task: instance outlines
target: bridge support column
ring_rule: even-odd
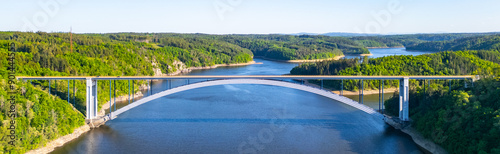
[[[364,80],[361,80],[361,104],[364,104]]]
[[[132,102],[136,101],[135,100],[135,92],[134,85],[134,81],[132,81]]]
[[[400,79],[399,96],[400,100],[399,111],[399,116],[400,120],[405,121],[409,121],[409,78],[405,77],[406,78]]]
[[[49,83],[48,88],[49,98],[51,94],[51,80],[49,78]]]
[[[70,104],[70,81],[68,78],[68,85],[67,98],[68,104]]]
[[[98,81],[87,78],[86,81],[86,119],[94,119],[96,118],[98,113],[97,110],[98,105],[97,104],[97,82]]]
[[[382,113],[384,113],[385,104],[384,89],[384,80],[382,80],[382,89],[381,87],[382,93],[382,108],[381,106],[382,110]]]
[[[74,107],[76,104],[76,87],[75,80],[73,80],[73,103]]]
[[[130,86],[131,88],[130,81],[129,79],[128,82],[128,102],[129,100],[128,104],[132,103],[131,102],[130,95],[131,95],[131,91],[129,90],[131,90]]]
[[[340,95],[343,96],[343,86],[344,80],[342,78],[341,87]]]

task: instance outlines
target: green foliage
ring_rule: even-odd
[[[158,34],[156,40],[159,46],[161,46],[164,48],[156,49],[155,53],[159,53],[154,57],[160,57],[163,59],[167,58],[168,59],[173,60],[177,59],[185,63],[187,67],[210,66],[217,64],[222,64],[243,63],[251,61],[253,55],[251,51],[236,45],[226,42],[213,39],[198,37],[190,37],[178,36],[162,35]],[[164,61],[164,63],[172,63],[168,61]]]
[[[460,51],[456,52],[444,52],[414,56],[392,56],[370,59],[364,58],[364,60],[356,59],[343,59],[335,61],[327,61],[310,64],[303,64],[292,69],[290,73],[294,75],[357,75],[380,76],[413,75],[487,75],[485,76],[497,75],[500,67],[498,58],[500,53],[493,51]],[[343,85],[345,90],[355,90],[359,89],[359,81],[353,80],[346,80]],[[365,89],[378,89],[379,81],[364,81]],[[328,86],[340,89],[341,81],[325,81],[324,84]],[[386,87],[397,87],[399,82],[390,80],[384,83]],[[491,59],[495,61],[487,61]],[[497,57],[493,58],[489,56]]]
[[[153,34],[145,33],[120,33],[118,34],[105,34],[111,38],[120,38],[117,40],[132,41],[139,41],[153,43],[161,47],[169,46],[189,50],[191,53],[193,49],[200,54],[204,51],[214,51],[214,47],[225,53],[237,51],[241,51],[248,54],[266,58],[281,60],[317,59],[322,59],[331,58],[345,54],[365,54],[370,52],[358,43],[346,38],[341,37],[313,36],[303,35],[299,36],[283,35],[217,35],[195,34],[182,34],[160,33]],[[130,38],[126,35],[133,35],[137,37]]]
[[[464,89],[463,86],[455,86],[451,92],[440,84],[436,84],[425,90],[421,87],[410,89],[410,116],[413,121],[413,126],[426,137],[439,144],[451,153],[498,153],[500,150],[500,143],[497,138],[500,136],[500,99],[497,97],[500,96],[500,79],[489,79],[487,78],[477,81],[472,89]],[[397,94],[396,96],[386,101],[385,104],[388,114],[398,115],[399,100]]]
[[[388,38],[382,37],[354,37],[356,38],[351,38],[366,47],[375,47],[379,48],[394,47],[398,47],[403,46],[402,44],[394,40]]]
[[[448,51],[471,50],[495,50],[500,51],[500,35],[485,35],[487,36],[482,36],[468,37],[454,40],[446,41],[439,41],[427,42],[421,43],[405,47],[409,50],[413,50],[434,51]]]
[[[303,35],[299,36],[283,35],[224,35],[220,39],[249,49],[257,56],[274,59],[283,60],[312,59],[324,59],[331,58],[345,54],[361,54],[370,53],[367,49],[361,46],[357,43],[349,39],[340,37],[315,36]]]
[[[475,37],[493,35],[499,33],[446,33],[442,34],[420,34],[398,35],[389,35],[369,36],[365,36],[351,37],[351,39],[356,41],[366,47],[395,47],[404,46],[410,49],[415,50],[424,50],[426,49],[413,49],[413,47],[421,43],[424,44],[427,42],[446,41],[450,41],[470,37],[472,38]],[[459,50],[483,50],[483,49],[456,49]],[[427,51],[447,51],[449,50],[425,50]],[[485,50],[489,49],[484,49]]]
[[[72,133],[74,129],[85,124],[83,115],[71,106],[68,102],[54,96],[50,96],[39,87],[35,87],[29,84],[21,82],[17,82],[15,85],[18,91],[14,96],[16,97],[16,110],[17,117],[15,117],[17,142],[12,146],[8,144],[9,140],[6,135],[10,134],[9,126],[10,118],[6,117],[10,103],[10,102],[6,99],[13,95],[8,95],[6,90],[0,90],[0,102],[1,106],[0,115],[0,119],[2,122],[0,125],[0,134],[4,139],[0,140],[0,147],[1,151],[10,151],[16,153],[23,153],[29,150],[44,146],[49,141],[62,136]],[[8,89],[7,79],[3,77],[0,81],[0,86],[3,89]]]

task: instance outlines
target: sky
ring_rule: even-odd
[[[345,32],[354,33],[398,34],[421,33],[491,32],[500,32],[500,0],[494,0],[352,0],[174,0],[21,0],[2,0],[0,7],[1,18],[0,31],[28,31],[67,32],[71,28],[74,33],[148,32],[200,33],[215,34],[265,34],[276,33],[287,34],[304,32],[311,33]]]

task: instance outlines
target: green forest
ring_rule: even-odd
[[[380,76],[415,75],[479,75],[488,76],[499,75],[500,71],[500,53],[497,51],[458,51],[456,52],[442,52],[431,54],[427,54],[415,56],[391,56],[376,58],[348,59],[343,59],[335,61],[327,61],[315,63],[304,64],[294,68],[289,73],[293,75],[357,75]],[[346,80],[343,85],[343,89],[357,91],[360,85],[358,80]],[[373,81],[369,80],[364,82],[364,89],[378,89],[380,81]],[[325,86],[335,89],[340,89],[341,81],[333,81],[327,80],[323,82]],[[391,80],[384,82],[385,87],[397,87],[400,82]]]
[[[403,46],[410,50],[429,51],[447,51],[470,50],[491,50],[485,47],[481,48],[463,48],[455,50],[445,49],[447,50],[440,50],[444,47],[442,43],[452,42],[455,40],[468,40],[473,41],[480,38],[493,36],[499,33],[444,33],[442,34],[419,34],[397,35],[388,35],[366,36],[362,36],[350,37],[350,39],[355,41],[361,44],[365,47],[374,47],[378,48],[391,47],[399,47]],[[419,47],[413,48],[419,46],[427,47],[425,48]],[[431,45],[439,45],[434,47]]]
[[[315,36],[307,35],[294,36],[292,35],[280,35],[276,34],[266,35],[218,35],[196,34],[181,34],[165,33],[153,34],[137,33],[133,35],[142,36],[144,40],[151,40],[150,42],[160,46],[172,46],[184,48],[187,42],[203,40],[209,41],[222,42],[250,50],[254,55],[259,57],[280,60],[297,60],[320,59],[325,59],[346,54],[366,54],[370,52],[362,45],[348,38],[342,37]],[[131,34],[121,33],[119,34],[109,34],[112,35],[122,35],[121,40],[134,40],[124,37]],[[185,40],[185,42],[180,41],[173,42],[168,40],[174,40],[177,39]]]
[[[267,58],[282,60],[316,59],[321,59],[332,58],[336,56],[340,56],[346,54],[366,54],[371,53],[361,45],[347,38],[339,37],[318,36],[302,35],[298,36],[286,35],[229,35],[221,38],[226,41],[233,43],[252,50],[256,56]]]
[[[488,35],[486,36],[478,36],[462,38],[453,40],[445,41],[436,41],[420,43],[415,45],[407,46],[407,50],[433,51],[449,51],[472,50],[500,50],[500,35]]]
[[[500,153],[500,142],[498,142],[500,134],[500,78],[495,79],[487,78],[476,81],[473,87],[454,86],[451,91],[442,84],[434,83],[425,87],[412,86],[409,96],[410,117],[413,121],[411,126],[416,129],[429,139],[440,145],[450,153]],[[386,111],[390,114],[394,115],[398,115],[399,101],[398,96],[395,96],[385,102]]]
[[[44,91],[42,86],[34,86],[26,82],[17,82],[13,85],[18,92],[13,95],[7,93],[7,89],[10,89],[10,84],[7,79],[7,69],[0,69],[0,74],[2,77],[0,80],[0,86],[3,88],[0,91],[0,104],[1,102],[0,118],[1,122],[0,133],[3,139],[0,142],[0,147],[1,151],[10,151],[16,153],[23,153],[28,150],[38,148],[43,146],[49,141],[68,134],[72,133],[74,129],[84,125],[85,116],[65,100],[50,94]],[[15,111],[16,116],[15,121],[15,132],[17,139],[13,146],[9,145],[10,139],[5,135],[10,134],[11,129],[9,129],[11,120],[7,108],[8,106],[12,106],[8,100],[11,96],[15,96]],[[4,48],[0,48],[0,54],[2,58],[0,62],[0,67],[6,68],[8,63],[5,57],[8,57],[7,53]],[[25,55],[21,53],[16,55],[16,59],[22,59]],[[16,67],[21,66],[17,64]]]

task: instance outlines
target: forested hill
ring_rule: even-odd
[[[336,61],[330,61],[320,62],[313,64],[304,64],[294,68],[289,72],[294,75],[383,75],[387,76],[396,75],[484,75],[488,76],[495,75],[500,75],[500,53],[496,51],[459,51],[455,52],[443,52],[414,56],[391,56],[369,59],[365,58],[361,60],[357,59],[344,59]],[[351,90],[357,90],[358,86],[357,82],[351,80],[344,83],[344,89]],[[365,81],[365,89],[377,89],[379,81]],[[325,81],[325,85],[333,87],[340,87],[339,81]],[[385,87],[397,86],[397,82],[387,81]]]
[[[318,59],[331,58],[335,56],[339,56],[345,54],[366,54],[370,53],[368,50],[358,43],[347,38],[341,37],[336,37],[304,35],[297,36],[287,35],[227,35],[221,38],[222,40],[236,44],[253,51],[254,55],[269,58],[285,60],[306,59]]]
[[[432,51],[448,51],[471,50],[495,50],[500,51],[500,34],[495,35],[479,36],[478,36],[462,38],[448,41],[437,41],[420,43],[415,45],[405,47],[409,50]]]
[[[307,35],[294,36],[292,35],[280,35],[276,34],[266,35],[219,35],[195,34],[156,33],[154,34],[142,33],[119,33],[117,34],[109,34],[110,36],[120,38],[120,40],[127,40],[127,37],[132,36],[140,36],[143,40],[147,40],[151,43],[162,45],[178,45],[169,43],[165,44],[165,40],[178,39],[182,39],[190,41],[197,40],[202,40],[223,42],[244,48],[252,51],[255,56],[280,60],[293,60],[316,59],[321,59],[332,58],[336,56],[340,56],[346,54],[366,54],[370,52],[360,44],[350,39],[343,37],[315,36]],[[136,39],[128,39],[131,40],[138,40]]]
[[[396,35],[387,35],[371,36],[367,36],[351,37],[351,39],[356,41],[366,47],[396,47],[403,46],[407,47],[415,46],[422,43],[443,42],[447,42],[459,39],[463,39],[468,38],[473,39],[476,37],[496,35],[500,33],[444,33],[442,34],[418,34]],[[480,49],[482,50],[489,50],[487,49]],[[463,50],[468,50],[466,49],[460,49]],[[434,50],[428,50],[431,51],[436,51]]]

